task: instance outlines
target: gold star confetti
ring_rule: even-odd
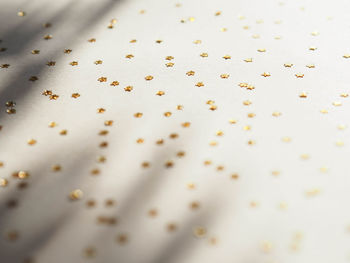
[[[110,83],[110,86],[118,86],[119,84],[119,82],[118,81],[114,81]],[[107,79],[106,78],[106,80],[107,80]]]
[[[93,247],[88,247],[84,249],[84,253],[85,257],[89,258],[93,258],[95,257],[97,253],[95,248]]]
[[[131,92],[133,90],[133,86],[127,86],[123,89],[127,92]]]
[[[182,105],[177,105],[176,108],[178,110],[183,110],[184,106]]]
[[[148,215],[153,218],[157,216],[158,214],[158,210],[156,209],[151,209],[148,211]]]
[[[62,170],[62,167],[60,165],[56,164],[57,165],[53,165],[51,169],[53,170],[51,171],[58,172]]]
[[[0,178],[0,186],[2,187],[6,187],[8,184],[8,180],[5,178]]]
[[[243,105],[248,106],[252,104],[252,102],[248,100],[244,100],[246,101],[243,101]]]
[[[320,189],[316,188],[312,188],[314,189],[310,189],[305,192],[306,195],[310,197],[312,197],[320,194]]]
[[[198,238],[202,238],[205,237],[206,233],[207,233],[207,231],[204,227],[200,226],[196,227],[195,227],[193,231],[194,236]]]
[[[17,173],[17,177],[20,179],[27,179],[29,177],[29,173],[25,171],[20,171]]]
[[[307,93],[303,92],[299,94],[299,97],[302,98],[307,98]]]
[[[33,82],[38,80],[39,78],[36,76],[31,76],[28,80]]]
[[[49,66],[55,66],[56,62],[54,61],[49,61],[49,63],[48,61],[46,65]]]
[[[231,175],[230,177],[232,178],[230,179],[237,180],[239,179],[239,175],[236,173],[232,174]]]
[[[222,74],[221,73],[220,78],[224,79],[228,79],[230,75],[228,74]]]
[[[107,77],[101,77],[97,79],[99,82],[106,82],[107,81]]]
[[[73,190],[69,195],[69,198],[72,200],[78,200],[82,198],[83,196],[83,191],[79,189],[77,189]]]
[[[52,100],[57,100],[59,97],[59,95],[55,94],[53,94],[49,96],[49,99]]]
[[[53,94],[51,90],[45,90],[41,93],[43,94],[41,95],[48,96]]]
[[[20,17],[24,17],[26,14],[26,12],[22,11],[20,11],[16,14]]]
[[[104,122],[104,125],[107,126],[112,126],[113,124],[113,120],[108,120]]]
[[[248,143],[248,145],[255,145],[257,143],[253,140],[249,140]]]
[[[264,253],[270,253],[273,247],[271,242],[269,241],[263,241],[261,244],[261,248]]]
[[[27,142],[28,145],[34,145],[38,142],[34,139],[29,139]]]
[[[50,122],[48,126],[51,128],[53,128],[57,126],[57,123],[55,122]]]
[[[6,238],[10,241],[12,242],[17,241],[19,237],[19,233],[15,230],[10,230],[12,231],[8,231],[6,234]]]
[[[332,103],[334,107],[335,106],[342,106],[342,103],[338,101],[336,101]]]
[[[272,75],[268,72],[265,72],[261,74],[261,76],[265,77],[269,77]]]
[[[53,36],[49,34],[48,34],[43,37],[45,40],[49,40],[53,38]]]
[[[177,230],[177,225],[174,223],[168,223],[166,227],[167,231],[169,232],[173,232]]]
[[[340,130],[342,130],[346,129],[346,125],[341,124],[336,127]]]
[[[58,133],[61,135],[67,135],[68,131],[65,129],[62,130]]]
[[[163,91],[158,91],[157,90],[156,95],[161,96],[165,95],[165,92]]]

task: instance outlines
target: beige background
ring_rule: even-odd
[[[0,188],[0,262],[17,263],[29,258],[36,262],[192,263],[196,262],[247,263],[346,262],[350,261],[349,206],[350,194],[349,99],[339,95],[349,92],[350,60],[342,57],[350,51],[350,2],[346,0],[323,1],[227,0],[130,0],[110,1],[74,0],[46,1],[2,0],[0,4],[0,47],[7,47],[6,51],[0,53],[0,64],[10,64],[10,68],[0,68],[0,162],[0,177],[8,179],[8,186]],[[22,190],[18,189],[19,179],[13,178],[12,173],[21,170],[29,172],[28,187]],[[114,226],[98,225],[95,219],[101,215],[117,216],[119,222]],[[80,188],[85,195],[79,201],[69,201],[69,192]],[[16,114],[6,114],[6,101],[16,101]],[[192,231],[199,226],[206,228],[206,235],[200,239]],[[85,258],[84,249],[92,246],[96,251],[94,258]],[[40,94],[46,89],[60,96],[56,101]],[[14,230],[20,235],[14,243],[8,240],[7,233]],[[120,245],[114,238],[124,232],[129,240]],[[115,200],[116,206],[107,209],[103,203],[108,198]],[[248,83],[256,87],[250,91],[239,87],[238,83]],[[86,200],[96,199],[96,208],[86,208]],[[207,100],[214,100],[218,110],[210,111]],[[17,208],[7,208],[8,200],[18,200]],[[195,200],[201,207],[193,212],[188,205]],[[146,213],[153,208],[157,209],[158,217],[152,218]],[[169,233],[166,225],[175,222],[177,230]],[[61,164],[62,171],[52,172],[52,165]],[[112,30],[107,28],[112,18],[118,19]],[[96,168],[101,170],[100,176],[92,176],[90,171]],[[112,127],[104,127],[105,120],[115,120]],[[97,163],[98,156],[106,156],[106,163]],[[117,79],[121,84],[113,88],[108,84]],[[104,150],[98,146],[103,140],[109,143]],[[33,138],[38,142],[30,147],[26,141]],[[58,127],[48,128],[50,121],[57,121]],[[133,118],[135,112],[143,112],[143,118]],[[39,81],[31,82],[27,78],[38,75]],[[134,87],[133,91],[125,93],[124,88],[130,85]],[[54,67],[47,67],[47,61],[57,61]],[[104,75],[108,82],[101,83],[96,80]],[[99,136],[99,131],[107,129],[109,135]],[[186,152],[183,158],[175,156],[180,150]],[[95,112],[101,107],[107,110],[102,115]],[[155,78],[149,82],[143,78],[150,74]],[[155,96],[158,90],[165,91],[165,96]],[[79,92],[81,97],[73,99],[70,94]],[[190,128],[181,127],[183,122],[191,122]],[[17,16],[17,11],[26,11],[25,17]],[[32,49],[40,49],[40,55],[31,54]],[[140,166],[145,161],[150,163],[149,169]],[[172,161],[173,167],[165,168],[166,161]],[[53,27],[45,28],[41,24],[51,22]],[[190,70],[195,71],[195,77],[185,75]],[[307,92],[308,98],[299,98],[301,92]],[[168,138],[171,133],[179,134],[177,139]],[[65,137],[58,133],[63,129],[68,129]],[[67,48],[73,49],[70,55],[62,52]],[[52,34],[52,40],[42,39],[47,34]],[[196,82],[204,82],[204,87],[195,87]],[[221,74],[230,74],[228,79],[219,78]],[[98,59],[104,61],[100,66],[93,63]],[[256,113],[255,118],[248,118],[247,113]],[[135,142],[138,138],[144,138],[142,145]],[[173,114],[167,118],[162,114],[169,111]],[[163,146],[154,142],[164,138]],[[231,175],[238,173],[239,179],[231,179]],[[97,38],[95,43],[88,43],[89,38]],[[72,61],[79,61],[77,66],[68,65]],[[165,67],[168,62],[174,62],[174,67]],[[242,105],[245,100],[253,102],[248,106]],[[206,59],[199,55],[204,52],[209,53]],[[165,56],[174,56],[172,61],[165,60]],[[291,68],[284,67],[284,63],[293,63]],[[260,76],[264,72],[269,72],[271,77]],[[192,191],[187,186],[192,183],[196,186]],[[304,74],[304,78],[295,78],[298,73]],[[229,119],[237,120],[237,124],[230,124]],[[124,58],[128,54],[134,54],[132,59]],[[227,60],[221,58],[227,54],[232,56]],[[248,58],[253,58],[253,63],[244,62]],[[177,105],[183,105],[183,110],[176,110]],[[211,165],[204,165],[205,160],[211,160]],[[267,52],[258,52],[258,48],[265,48]],[[275,117],[273,112],[281,112],[281,116]],[[248,132],[243,128],[248,125],[252,128]],[[284,136],[290,138],[290,142],[283,141]]]

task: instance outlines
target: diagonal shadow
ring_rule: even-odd
[[[82,34],[89,31],[91,26],[106,17],[104,15],[114,8],[124,0],[109,0],[102,3],[94,3],[87,8],[83,5],[84,9],[88,9],[90,11],[87,15],[89,18],[86,23],[75,23],[73,30],[68,31],[65,35],[65,43],[59,43],[44,57],[40,56],[43,61],[58,60],[63,54],[62,50],[68,46],[72,46],[75,43],[77,35]],[[5,32],[0,34],[0,39],[12,46],[8,50],[0,53],[1,61],[6,61],[6,58],[15,55],[19,55],[28,49],[32,42],[42,38],[47,29],[41,25],[36,27],[30,26],[32,20],[30,18],[29,21],[23,22],[16,26],[10,28]],[[31,91],[33,86],[32,82],[28,81],[28,78],[33,75],[39,76],[45,74],[48,68],[44,61],[44,63],[37,62],[22,66],[18,73],[7,83],[2,87],[0,87],[0,105],[4,105],[7,100],[18,101],[26,98]],[[79,7],[73,8],[78,4],[70,2],[52,17],[43,22],[49,21],[53,23],[55,27],[60,27],[60,22],[64,21],[67,16],[80,15]],[[7,114],[3,110],[0,113],[0,123]],[[0,16],[0,23],[7,23],[1,18],[5,16]],[[7,70],[5,69],[0,69],[0,74],[2,70]],[[41,10],[36,11],[41,13]]]

